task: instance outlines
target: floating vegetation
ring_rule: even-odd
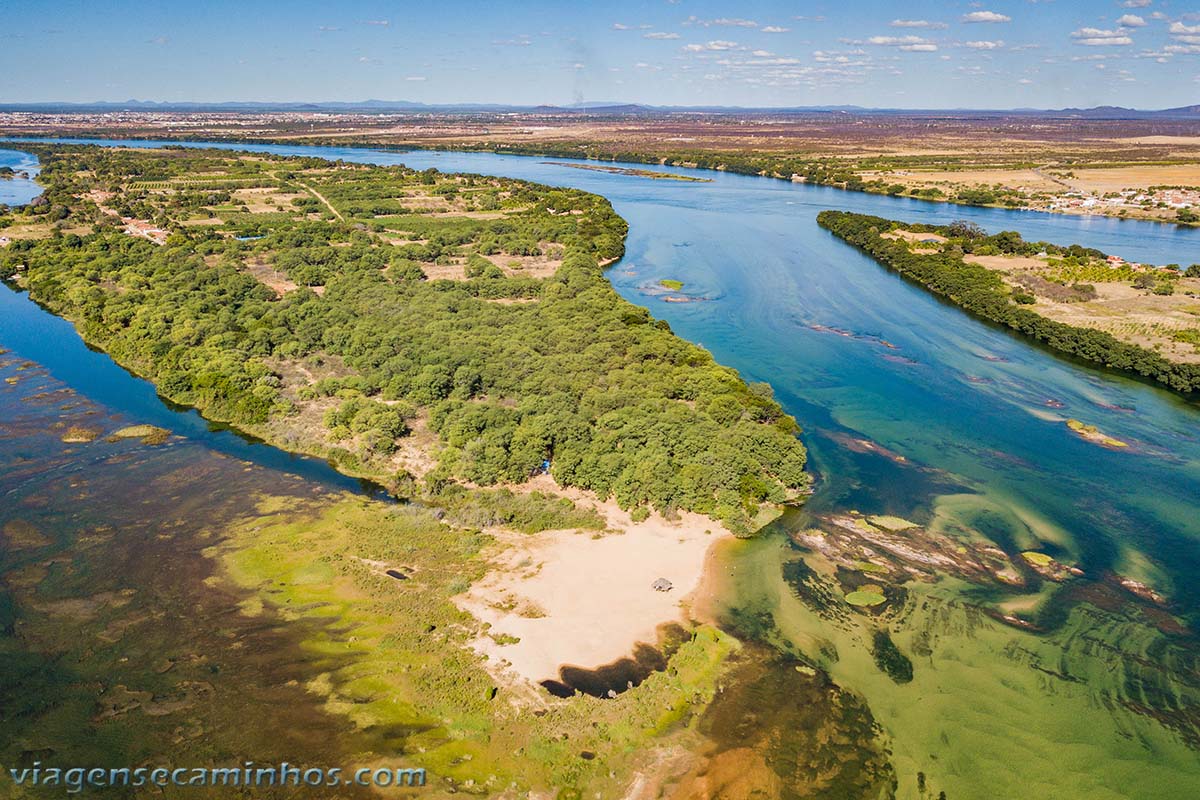
[[[1055,563],[1053,558],[1047,554],[1035,551],[1026,551],[1020,555],[1033,566],[1038,567],[1048,567]]]
[[[101,434],[97,430],[75,425],[73,425],[62,435],[61,440],[65,443],[86,443],[94,441]]]
[[[886,602],[886,598],[881,592],[875,591],[869,591],[865,589],[861,589],[849,593],[845,597],[846,602],[853,606],[862,607],[871,607],[880,605]]]
[[[1129,444],[1100,432],[1096,426],[1087,424],[1077,419],[1067,419],[1066,426],[1085,439],[1109,448],[1127,448]]]
[[[144,444],[155,445],[164,443],[171,433],[167,430],[153,425],[143,424],[123,427],[109,435],[108,440],[113,441],[140,438]]]
[[[661,279],[658,284],[665,288],[675,291],[683,290],[684,282],[674,279]]]
[[[918,524],[897,516],[885,515],[877,515],[867,517],[868,522],[878,528],[894,532],[899,531],[906,530],[919,527]]]

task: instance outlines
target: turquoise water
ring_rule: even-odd
[[[1040,547],[1080,566],[1085,574],[1045,606],[1039,620],[1051,633],[1038,637],[974,615],[960,600],[996,601],[995,593],[953,583],[913,591],[924,604],[892,622],[899,645],[912,649],[915,635],[941,639],[908,688],[897,688],[874,670],[855,626],[831,625],[785,595],[779,564],[797,556],[783,536],[748,546],[734,603],[770,610],[782,634],[792,642],[834,641],[843,657],[824,666],[841,683],[863,694],[894,743],[903,796],[913,796],[917,770],[956,790],[950,796],[1007,796],[1033,778],[1047,795],[1189,797],[1200,782],[1200,758],[1155,727],[1138,703],[1194,721],[1200,681],[1193,633],[1162,634],[1132,612],[1096,610],[1110,596],[1080,590],[1114,572],[1150,584],[1169,598],[1171,612],[1194,628],[1200,614],[1200,404],[1141,382],[1062,359],[1004,330],[979,322],[895,276],[816,226],[817,211],[838,208],[927,223],[969,218],[991,231],[1018,230],[1028,239],[1083,244],[1139,261],[1187,264],[1200,261],[1200,231],[1152,223],[951,206],[719,173],[700,173],[712,183],[687,183],[570,169],[555,161],[488,154],[378,151],[360,148],[225,145],[241,149],[502,175],[579,188],[605,195],[631,224],[626,256],[608,272],[616,290],[754,381],[767,381],[803,427],[818,483],[806,511],[783,518],[781,530],[805,527],[822,514],[854,510],[927,520],[946,496],[970,497],[969,510],[1001,521],[989,532],[1006,550]],[[236,450],[237,456],[292,472],[274,450],[248,445],[160,404],[151,389],[80,344],[70,327],[38,310],[22,296],[5,289],[0,292],[0,345],[45,364],[55,376],[114,409]],[[1078,418],[1133,446],[1108,451],[1069,432],[1065,419]],[[692,303],[667,303],[656,286],[661,279],[680,279]],[[1037,672],[1013,655],[1038,652]],[[338,480],[312,464],[311,480]],[[1148,775],[1163,782],[1143,792]],[[1065,739],[1070,752],[1053,751]]]

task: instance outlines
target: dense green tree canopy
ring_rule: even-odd
[[[795,423],[766,392],[753,391],[735,373],[614,292],[598,264],[621,255],[626,227],[605,199],[587,193],[493,178],[199,150],[134,151],[83,147],[42,149],[48,205],[21,211],[22,218],[54,225],[45,238],[17,241],[0,252],[0,277],[20,279],[39,302],[76,321],[86,339],[155,381],[165,396],[251,429],[301,414],[308,404],[321,404],[328,441],[355,442],[363,459],[382,464],[420,416],[440,440],[439,461],[427,479],[436,488],[454,480],[485,484],[523,482],[547,459],[558,482],[613,496],[625,507],[683,508],[713,515],[736,529],[746,529],[760,502],[792,499],[808,485]],[[291,392],[284,373],[315,361],[338,363],[345,369]],[[162,245],[130,231],[117,215],[160,225],[169,232]],[[554,263],[547,277],[525,274],[520,264]],[[52,223],[45,218],[49,206],[67,210],[63,220]]]

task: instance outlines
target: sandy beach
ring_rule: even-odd
[[[588,493],[559,488],[543,475],[527,488],[567,495],[581,506],[594,506],[609,522],[605,532],[564,530],[529,535],[505,531],[496,532],[499,542],[492,556],[493,570],[459,599],[458,605],[491,627],[471,645],[487,657],[492,672],[508,682],[536,682],[557,678],[561,665],[593,668],[629,656],[638,642],[655,644],[659,625],[686,619],[691,595],[700,584],[711,545],[730,535],[709,517],[687,513],[669,521],[656,514],[637,524],[612,501],[601,502]],[[671,591],[656,591],[651,585],[660,577],[672,582]]]

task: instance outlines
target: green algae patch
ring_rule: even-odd
[[[876,515],[867,517],[868,522],[876,527],[892,532],[896,532],[919,527],[918,524],[897,516],[885,515]]]
[[[877,529],[873,526],[865,519],[861,517],[853,517],[853,525],[860,531],[864,533],[875,533]]]
[[[674,279],[663,279],[659,281],[659,285],[670,290],[675,291],[681,290],[684,286],[684,282]]]
[[[1076,419],[1068,419],[1065,424],[1082,438],[1109,448],[1127,448],[1130,444],[1102,433],[1095,425],[1088,424]]]
[[[108,440],[114,442],[129,439],[141,439],[144,444],[161,444],[165,442],[170,434],[168,430],[153,425],[144,424],[123,427],[109,435]]]
[[[1021,554],[1023,558],[1033,566],[1043,568],[1047,568],[1054,564],[1055,560],[1047,554],[1036,551],[1026,551]]]
[[[860,607],[872,607],[880,605],[886,602],[886,597],[881,593],[873,591],[858,590],[848,593],[845,597],[846,602],[853,606]]]

